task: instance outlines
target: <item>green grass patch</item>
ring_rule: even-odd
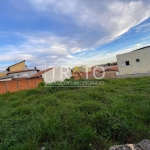
[[[144,139],[148,139],[150,136],[150,77],[144,77],[143,78],[139,78],[108,80],[103,80],[104,84],[97,87],[69,87],[65,86],[64,88],[51,86],[46,88],[43,82],[35,89],[0,95],[0,149],[5,150],[40,150],[43,146],[50,150],[54,149],[59,150],[82,150],[107,149],[111,146],[117,144],[136,143]]]

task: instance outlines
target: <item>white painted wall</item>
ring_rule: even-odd
[[[14,78],[28,78],[32,76],[37,73],[37,70],[31,70],[33,71],[20,72],[10,74],[14,76]]]
[[[138,50],[123,54],[117,55],[117,61],[119,70],[119,74],[121,75],[130,74],[147,73],[150,72],[150,47],[149,47],[142,49]],[[126,66],[125,63],[125,61],[129,61],[130,64]],[[139,59],[139,62],[136,61],[136,59]]]
[[[11,78],[8,78],[4,79],[0,79],[0,82],[5,81],[11,81]]]
[[[47,83],[59,81],[64,81],[65,79],[69,79],[72,75],[71,70],[69,68],[61,67],[56,67],[51,70],[47,72],[42,75],[43,78],[45,83]],[[62,71],[62,75],[61,73]]]

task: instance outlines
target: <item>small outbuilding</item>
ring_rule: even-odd
[[[48,84],[49,83],[50,83],[58,81],[64,81],[65,79],[69,79],[72,75],[71,69],[64,67],[59,66],[57,67],[49,68],[42,71],[40,71],[36,74],[30,77],[30,78],[34,78],[41,77],[45,80],[43,81]]]
[[[119,71],[119,75],[137,74],[146,73],[150,73],[150,46],[146,46],[148,47],[144,47],[127,53],[117,55],[117,60]]]

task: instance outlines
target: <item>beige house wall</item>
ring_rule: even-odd
[[[25,67],[25,62],[21,62],[13,66],[8,67],[10,68],[10,72],[13,71],[23,70]]]
[[[5,76],[6,76],[6,73],[0,73],[0,77]]]
[[[138,50],[133,51],[128,53],[117,55],[117,61],[119,70],[119,74],[121,75],[130,74],[147,73],[150,72],[150,47],[146,47],[148,48],[145,48]],[[129,61],[130,64],[126,66],[123,66],[123,64],[125,61]],[[136,62],[136,59],[139,59],[139,62]]]

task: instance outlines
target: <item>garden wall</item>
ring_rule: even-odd
[[[10,81],[4,81],[0,82],[0,94],[3,94],[9,92],[14,92],[22,90],[31,89],[35,88],[37,87],[39,83],[43,82],[43,78],[34,78],[30,79],[14,79]]]

